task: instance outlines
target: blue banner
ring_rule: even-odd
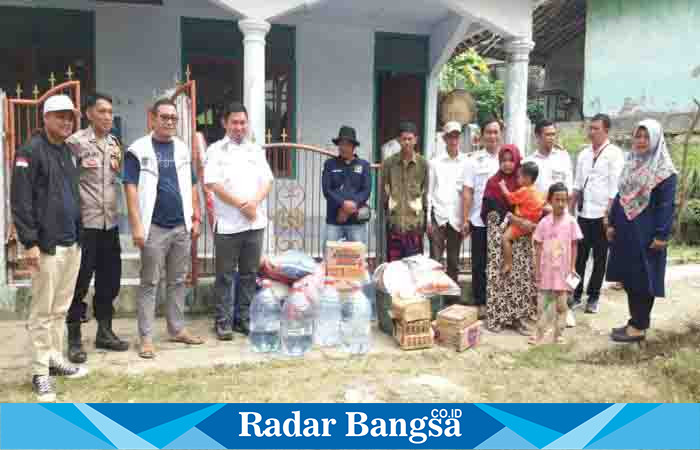
[[[0,405],[0,449],[335,449],[406,449],[410,448],[461,449],[700,449],[700,404],[78,404],[6,404]]]

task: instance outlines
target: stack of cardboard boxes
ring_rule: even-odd
[[[424,297],[405,298],[394,296],[392,297],[391,314],[393,321],[393,334],[399,345],[404,350],[409,350],[429,348],[433,346],[434,340],[434,333],[431,326],[431,320],[432,314],[430,301]]]
[[[481,321],[478,320],[478,306],[453,305],[444,309],[437,314],[437,320],[433,322],[433,326],[437,342],[441,344],[455,349],[460,352],[478,345],[480,341],[480,337]]]
[[[326,243],[326,249],[325,260],[327,276],[346,282],[360,282],[364,281],[366,270],[366,259],[367,253],[366,246],[360,242],[342,242],[330,241]]]

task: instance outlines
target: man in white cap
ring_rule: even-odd
[[[14,164],[11,191],[12,216],[19,240],[26,250],[25,257],[32,274],[31,299],[27,328],[29,332],[33,348],[32,375],[33,390],[39,402],[55,401],[54,376],[77,378],[87,375],[87,368],[68,365],[63,358],[63,335],[67,312],[71,304],[81,261],[80,236],[82,229],[79,188],[79,172],[70,150],[65,141],[73,133],[76,121],[80,114],[68,96],[58,95],[46,99],[43,109],[44,128],[30,138],[28,143],[18,150]]]
[[[446,153],[436,156],[429,164],[428,207],[427,230],[430,241],[430,257],[441,262],[446,249],[447,255],[447,273],[456,283],[458,279],[458,270],[459,256],[463,239],[462,185],[461,178],[464,168],[466,155],[459,151],[462,129],[458,122],[452,121],[444,125],[443,136],[446,146]]]

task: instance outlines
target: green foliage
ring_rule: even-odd
[[[470,48],[464,52],[454,57],[447,62],[440,75],[440,89],[444,91],[450,91],[455,89],[462,85],[469,87],[477,85],[483,82],[489,82],[490,70],[485,61],[474,49]]]
[[[533,100],[529,100],[527,107],[527,114],[532,124],[536,124],[544,119],[544,105],[541,101]]]
[[[479,122],[489,116],[495,116],[501,119],[505,95],[504,85],[502,81],[495,79],[484,59],[474,49],[470,49],[452,58],[443,69],[440,76],[440,89],[444,91],[450,91],[462,86],[471,94],[475,101],[476,113],[476,118]]]
[[[688,149],[687,169],[688,173],[687,183],[687,198],[691,199],[695,198],[696,199],[700,198],[700,144],[691,144]],[[671,154],[675,166],[679,172],[682,168],[683,145],[680,143],[674,143],[670,145]]]
[[[700,199],[690,199],[687,203],[684,209],[680,213],[680,221],[682,225],[700,226]]]
[[[498,118],[502,118],[502,113],[505,97],[504,85],[502,81],[496,79],[496,81],[475,85],[468,89],[475,101],[476,105],[478,122],[480,123],[489,117],[494,116]]]
[[[572,158],[575,163],[578,154],[588,143],[588,139],[584,130],[579,128],[574,129],[569,129],[561,130],[559,134],[559,144],[572,155]]]

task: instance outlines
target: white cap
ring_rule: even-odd
[[[44,103],[43,114],[46,114],[50,112],[65,111],[72,111],[78,115],[80,114],[80,111],[75,108],[73,103],[71,99],[66,95],[55,95],[48,98]]]
[[[450,134],[454,132],[462,133],[462,127],[460,123],[455,121],[451,121],[449,122],[448,122],[444,125],[443,130],[444,134]]]

